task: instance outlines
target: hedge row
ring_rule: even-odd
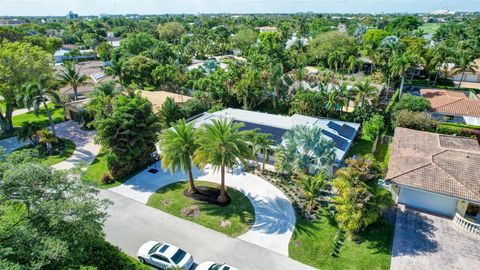
[[[436,127],[436,132],[438,133],[450,135],[454,135],[470,137],[474,137],[476,133],[480,132],[480,127],[476,126],[458,124],[446,123],[438,123]]]
[[[385,113],[389,114],[393,108],[393,107],[395,103],[398,99],[400,91],[400,89],[396,89],[396,90],[390,100],[385,110]]]

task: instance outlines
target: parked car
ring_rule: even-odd
[[[140,247],[137,253],[137,256],[140,262],[162,269],[168,269],[174,267],[180,267],[186,270],[190,269],[194,262],[192,255],[181,249],[171,244],[166,243],[162,243],[154,241],[148,241]]]
[[[207,261],[202,263],[196,267],[196,270],[238,270],[238,269],[233,267],[226,264],[221,264],[209,261]]]

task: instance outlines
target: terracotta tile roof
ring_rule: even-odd
[[[399,185],[406,186],[480,203],[480,178],[478,174],[480,166],[480,145],[475,139],[438,134],[402,128],[396,128],[392,146],[390,161],[386,178]]]
[[[420,92],[422,96],[426,98],[430,101],[433,112],[440,112],[445,114],[460,115],[473,116],[480,117],[480,100],[477,96],[469,97],[464,92],[460,91],[445,90],[437,89],[421,89]]]

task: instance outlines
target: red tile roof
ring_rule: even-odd
[[[446,114],[459,115],[471,116],[480,117],[480,100],[475,95],[471,98],[466,95],[463,91],[458,91],[435,89],[421,89],[420,91],[423,97],[427,98],[430,101],[433,112],[438,112]]]
[[[426,132],[402,128],[396,128],[392,148],[387,175],[387,179],[398,185],[410,187],[441,194],[466,200],[480,203],[480,178],[478,174],[480,166],[480,146],[478,141],[470,138],[445,135]]]

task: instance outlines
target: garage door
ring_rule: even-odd
[[[455,212],[456,204],[456,199],[418,190],[402,187],[400,191],[399,202],[400,203],[427,211],[449,216],[453,216]]]

